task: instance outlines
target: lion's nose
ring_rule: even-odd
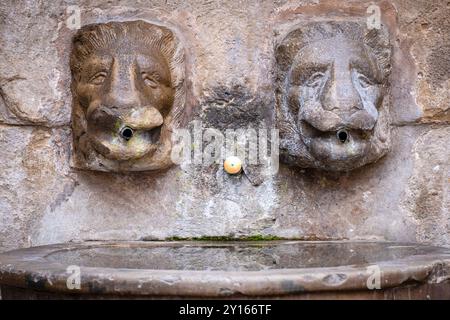
[[[324,105],[324,109],[331,111],[340,116],[349,115],[359,110],[363,109],[362,103],[358,94],[352,87],[341,90],[327,93]]]
[[[324,92],[323,107],[326,110],[331,111],[337,115],[344,118],[363,108],[361,99],[358,92],[354,86],[351,75],[346,68],[344,71],[337,68],[334,73],[331,85],[325,88]]]

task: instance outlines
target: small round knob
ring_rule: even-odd
[[[224,162],[224,169],[228,174],[232,174],[232,175],[240,173],[240,172],[242,168],[242,162],[238,157],[234,156],[229,156],[231,157],[226,158]]]

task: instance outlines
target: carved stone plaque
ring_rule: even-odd
[[[386,28],[368,30],[365,22],[349,21],[326,21],[324,22],[312,22],[289,32],[276,47],[277,85],[277,121],[280,132],[280,153],[282,160],[288,164],[331,171],[344,171],[353,169],[375,161],[387,153],[390,146],[389,117],[389,81],[391,49]]]
[[[138,171],[162,169],[171,165],[170,155],[171,149],[171,132],[178,124],[184,109],[184,56],[180,43],[169,29],[142,21],[130,21],[88,25],[79,30],[73,40],[73,47],[70,60],[72,77],[73,110],[72,117],[75,158],[75,166],[87,169],[106,171]]]

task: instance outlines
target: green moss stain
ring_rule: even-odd
[[[265,241],[286,240],[290,240],[292,239],[284,238],[272,235],[253,235],[251,236],[236,237],[226,236],[210,236],[192,237],[188,237],[184,238],[175,236],[166,238],[165,240],[170,241]]]
[[[254,234],[256,235],[238,237],[226,236],[212,236],[190,237],[180,237],[176,236],[170,237],[165,238],[164,241],[215,241],[219,242],[234,241],[275,241],[279,240],[302,241],[327,241],[344,240],[348,240],[348,238],[339,238],[319,237],[315,235],[308,235],[301,237],[289,237],[291,238],[284,237],[280,237],[273,235],[268,235]]]

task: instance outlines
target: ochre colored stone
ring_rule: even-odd
[[[73,82],[72,91],[74,99],[73,114],[74,148],[77,164],[82,168],[105,171],[140,171],[164,169],[171,165],[171,132],[176,126],[178,117],[182,114],[184,106],[184,85],[182,75],[184,55],[173,33],[166,28],[150,24],[143,21],[131,21],[89,25],[80,29],[74,37],[70,62]]]

